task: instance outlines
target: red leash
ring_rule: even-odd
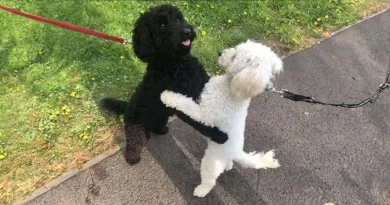
[[[67,23],[55,20],[42,17],[26,13],[0,5],[0,9],[4,10],[17,15],[22,16],[38,21],[50,24],[70,30],[90,35],[108,40],[114,41],[117,42],[124,44],[131,43],[131,42],[124,38],[110,35],[96,31],[88,29],[82,27]]]

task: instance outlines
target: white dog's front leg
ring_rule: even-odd
[[[192,98],[187,97],[181,94],[170,91],[164,91],[161,95],[161,100],[166,106],[177,109],[190,117],[194,120],[202,123],[209,126],[213,126],[207,119],[203,118],[202,109],[199,104],[198,104],[192,100]]]

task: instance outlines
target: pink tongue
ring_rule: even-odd
[[[191,42],[190,40],[185,40],[187,41],[183,41],[182,44],[186,46],[188,46],[192,43]]]

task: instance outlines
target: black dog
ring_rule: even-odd
[[[137,164],[140,160],[140,153],[150,136],[151,132],[162,135],[168,132],[167,124],[169,117],[175,114],[181,119],[193,127],[205,136],[218,143],[224,143],[228,138],[226,134],[214,127],[209,127],[194,121],[190,118],[182,113],[166,107],[160,100],[160,94],[165,90],[169,90],[189,96],[195,100],[199,97],[204,85],[208,82],[209,78],[205,70],[196,57],[190,55],[191,45],[196,36],[192,26],[187,23],[178,8],[170,5],[162,5],[150,9],[137,20],[133,33],[133,45],[134,51],[137,57],[147,64],[146,72],[142,81],[136,89],[130,101],[130,103],[110,98],[102,99],[102,108],[120,115],[124,114],[126,141],[126,151],[125,158],[129,164]]]

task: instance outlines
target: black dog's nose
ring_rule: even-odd
[[[221,56],[222,55],[222,51],[218,51],[218,56]]]
[[[191,29],[187,28],[186,27],[183,31],[184,36],[186,37],[190,37],[192,32]]]

